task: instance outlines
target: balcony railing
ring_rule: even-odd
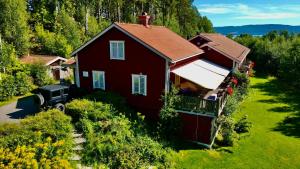
[[[218,100],[212,101],[214,100],[209,100],[198,97],[186,96],[181,95],[180,98],[180,102],[176,104],[176,109],[180,111],[180,110],[185,111],[202,114],[212,115],[214,116],[218,116],[222,111],[226,102],[227,97],[227,93],[225,91],[221,96],[216,99]]]

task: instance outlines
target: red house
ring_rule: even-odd
[[[224,105],[226,97],[225,93],[224,82],[230,71],[226,66],[216,64],[211,60],[206,57],[204,51],[195,45],[163,26],[148,25],[149,16],[144,15],[139,18],[141,24],[136,24],[114,23],[85,44],[72,53],[76,61],[76,67],[75,80],[78,87],[85,88],[89,90],[99,89],[116,92],[120,94],[126,98],[128,103],[144,114],[148,119],[157,119],[162,105],[161,96],[164,92],[168,92],[172,83],[180,89],[180,94],[182,98],[182,102],[177,105],[178,112],[181,113],[184,125],[183,130],[183,138],[202,143],[208,146],[212,143],[217,129],[215,126],[215,120],[221,112]]]
[[[214,33],[202,33],[190,39],[189,41],[205,51],[205,53],[203,57],[213,62],[228,68],[230,69],[233,68],[241,68],[246,61],[246,57],[250,51],[250,49],[236,42],[231,39],[224,36],[220,34]]]

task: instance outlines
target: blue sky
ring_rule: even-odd
[[[214,26],[232,26],[254,24],[281,24],[296,25],[300,25],[300,0],[238,0],[194,0],[194,4],[198,9],[201,14],[206,16],[213,22]]]

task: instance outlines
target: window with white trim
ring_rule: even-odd
[[[134,75],[133,73],[132,78],[132,94],[144,95],[145,97],[147,94],[147,76],[145,75]]]
[[[96,89],[100,89],[105,90],[105,75],[104,71],[92,71],[93,77],[93,88]]]
[[[125,51],[124,46],[124,41],[110,41],[110,59],[123,60],[125,60],[124,51]]]

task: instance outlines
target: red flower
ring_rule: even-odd
[[[236,86],[238,83],[238,81],[234,76],[231,80],[231,82],[235,84]]]
[[[232,87],[228,87],[227,89],[227,93],[230,95],[234,94],[233,93],[233,88]]]

